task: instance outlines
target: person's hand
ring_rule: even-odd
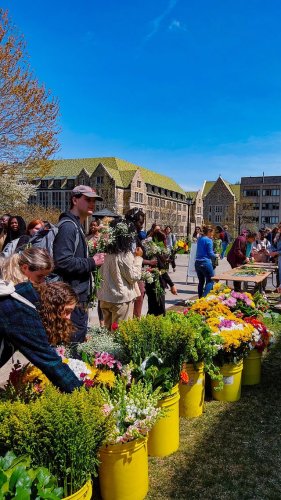
[[[143,255],[143,251],[141,247],[137,247],[134,253],[135,256],[139,256],[142,257]]]
[[[173,295],[177,295],[177,289],[175,285],[173,285],[170,290]]]
[[[104,262],[105,254],[103,253],[96,253],[93,257],[93,259],[95,263],[97,266],[101,266]]]
[[[146,260],[145,260],[144,264],[147,265],[152,266],[156,266],[157,264],[157,259],[155,258],[156,259]]]
[[[247,263],[251,262],[250,261],[250,260],[247,256],[244,262]]]
[[[279,255],[279,252],[271,251],[273,252],[269,252],[270,257],[274,257]]]

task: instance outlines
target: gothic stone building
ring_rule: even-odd
[[[237,210],[239,205],[240,193],[240,184],[230,184],[220,177],[215,181],[205,181],[202,190],[202,195],[204,207],[203,211],[205,224],[218,225],[222,226],[224,225],[228,225],[229,231],[232,235],[236,235],[238,230],[237,225]]]
[[[37,195],[30,201],[46,206],[52,206],[64,211],[68,209],[71,190],[76,185],[84,184],[92,186],[103,198],[103,202],[97,202],[96,210],[107,208],[121,215],[125,214],[130,208],[139,207],[146,213],[146,227],[149,228],[154,221],[162,225],[171,225],[178,236],[185,236],[187,231],[187,205],[185,191],[172,179],[126,161],[113,157],[60,160],[52,161],[52,167],[47,177],[33,179],[37,189]]]

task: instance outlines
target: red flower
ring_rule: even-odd
[[[180,379],[181,383],[186,384],[189,382],[189,377],[186,371],[182,370],[180,374]]]
[[[117,322],[113,322],[111,326],[111,329],[114,331],[118,329],[118,323]]]
[[[89,379],[86,379],[83,381],[85,386],[88,387],[93,387],[94,383],[94,381]]]

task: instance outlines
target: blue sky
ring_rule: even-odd
[[[123,0],[37,1],[2,0],[2,7],[9,9],[10,17],[25,37],[32,67],[36,75],[60,101],[61,149],[57,157],[65,158],[105,156],[116,156],[173,177],[185,189],[198,189],[204,180],[215,180],[220,173],[229,182],[236,182],[244,175],[281,175],[281,0]]]

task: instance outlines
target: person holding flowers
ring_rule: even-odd
[[[195,264],[195,269],[199,280],[198,287],[198,294],[199,298],[207,295],[211,291],[213,287],[213,283],[212,278],[214,275],[214,271],[212,261],[218,257],[218,254],[215,254],[213,250],[213,239],[214,231],[211,226],[204,226],[202,229],[202,236],[198,239],[197,244],[197,248]]]
[[[101,275],[102,279],[101,286],[97,293],[103,314],[105,327],[110,330],[113,323],[133,317],[133,311],[134,301],[140,294],[137,282],[141,279],[142,261],[143,250],[138,246],[133,254],[131,249],[135,238],[134,226],[127,224],[124,220],[120,219],[111,223],[107,237],[103,242],[105,253],[106,251],[105,262],[101,269]]]

